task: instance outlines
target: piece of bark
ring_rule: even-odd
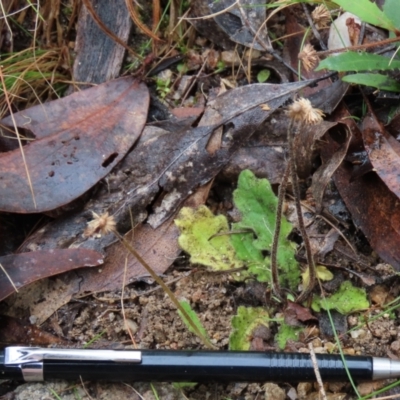
[[[124,48],[118,44],[102,30],[89,14],[86,7],[82,6],[77,29],[77,36],[75,45],[76,57],[73,70],[73,77],[76,82],[101,83],[111,80],[119,76],[125,52]],[[111,2],[107,0],[91,0],[94,9],[101,20],[110,30],[124,42],[127,42],[132,26],[132,22],[124,0],[116,0]]]

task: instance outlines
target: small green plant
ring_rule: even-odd
[[[185,300],[183,300],[179,302],[182,307],[190,317],[192,321],[195,325],[196,326],[198,331],[201,332],[209,341],[209,338],[206,330],[195,312],[191,307],[189,303]],[[196,332],[192,327],[188,320],[179,309],[178,312],[181,318],[187,327],[192,333],[196,334]]]
[[[270,70],[266,69],[262,69],[262,70],[258,72],[257,76],[257,80],[259,83],[263,83],[267,81],[269,79],[270,75]]]
[[[263,325],[268,328],[269,326],[270,318],[268,312],[262,307],[246,307],[240,306],[237,311],[237,315],[234,316],[231,321],[232,327],[232,332],[229,341],[229,346],[230,350],[249,350],[250,348],[251,337],[255,329],[261,325]]]
[[[377,73],[377,71],[385,71],[389,72],[399,68],[400,64],[400,60],[386,57],[375,54],[371,54],[364,51],[366,46],[361,45],[356,47],[362,52],[349,51],[345,53],[331,56],[321,62],[316,70],[327,69],[340,72],[354,72],[354,74],[347,75],[342,78],[343,81],[351,83],[374,87],[378,89],[397,92],[400,92],[400,83],[386,74]],[[367,0],[350,1],[346,0],[335,0],[335,2],[345,10],[356,15],[363,21],[387,30],[393,35],[397,36],[400,32],[400,11],[397,0],[386,0],[380,3]],[[391,39],[384,42],[389,43]],[[393,41],[398,40],[395,37]]]
[[[231,240],[239,258],[247,264],[250,272],[257,276],[257,280],[264,282],[271,282],[270,261],[269,256],[265,257],[262,252],[269,252],[271,249],[276,221],[277,199],[267,179],[257,179],[251,171],[245,170],[239,175],[238,188],[234,191],[233,198],[234,202],[241,215],[241,220],[232,225],[233,234]],[[278,263],[281,270],[282,283],[294,291],[298,287],[300,276],[300,269],[295,257],[295,244],[287,239],[292,229],[291,225],[284,217],[282,220],[278,246]],[[243,233],[234,233],[241,231],[248,231]]]
[[[216,216],[205,206],[201,206],[196,210],[186,207],[182,208],[175,222],[176,226],[180,229],[181,234],[178,240],[180,247],[191,255],[190,261],[194,264],[199,264],[210,267],[210,269],[216,271],[242,267],[244,263],[236,257],[234,248],[231,243],[228,235],[229,227],[226,217],[222,215]]]
[[[161,98],[163,99],[170,93],[171,89],[171,79],[169,78],[165,79],[157,78],[156,81],[156,89]]]
[[[345,281],[340,287],[338,291],[331,296],[326,298],[322,299],[318,296],[314,296],[313,300],[312,305],[313,310],[318,312],[322,309],[329,310],[335,309],[342,314],[348,314],[355,311],[366,309],[369,307],[369,304],[366,293],[364,289],[354,287],[350,281]]]

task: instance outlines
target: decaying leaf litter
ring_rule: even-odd
[[[81,269],[47,279],[40,278],[58,273],[46,267],[39,273],[28,269],[14,294],[2,302],[3,344],[47,344],[28,328],[33,323],[46,334],[49,344],[101,347],[130,346],[150,347],[180,349],[202,347],[183,314],[181,319],[163,291],[153,285],[143,267],[120,244],[111,230],[115,227],[168,283],[198,328],[219,348],[268,350],[307,351],[309,341],[317,352],[337,351],[331,318],[345,353],[398,357],[396,313],[398,289],[395,272],[399,261],[397,241],[397,110],[380,94],[363,87],[368,113],[360,109],[363,99],[355,87],[345,96],[348,86],[335,76],[316,82],[328,71],[313,72],[318,56],[304,50],[300,70],[297,56],[308,42],[325,50],[330,22],[315,18],[317,8],[304,4],[276,4],[258,8],[253,2],[196,2],[184,10],[183,4],[168,4],[171,20],[177,22],[177,12],[196,18],[218,13],[213,17],[191,20],[202,36],[192,30],[182,33],[183,20],[171,31],[189,48],[168,63],[166,50],[167,32],[160,31],[161,44],[154,42],[152,53],[132,76],[120,78],[124,52],[98,25],[103,20],[125,42],[132,23],[128,12],[119,14],[113,19],[107,5],[94,1],[95,8],[81,8],[75,45],[77,52],[70,95],[29,108],[20,108],[13,97],[13,115],[2,120],[2,156],[3,212],[45,214],[22,242],[12,245],[5,240],[16,227],[2,228],[5,245],[3,271],[31,251],[32,261],[46,252],[68,251],[78,258],[78,251],[92,251],[94,264],[106,259],[100,269]],[[287,240],[290,224],[278,244],[279,278],[285,293],[280,303],[271,293],[269,258],[272,244],[260,238],[273,233],[277,193],[289,158],[295,162],[301,181],[302,212],[320,283],[301,305],[294,301],[310,279],[296,215],[290,198],[291,182],[284,213],[295,228]],[[318,387],[301,384],[291,387],[230,384],[226,387],[211,384],[178,390],[167,384],[155,388],[160,398],[205,398],[209,392],[216,398],[269,398],[271,392],[278,398],[318,398]],[[291,99],[305,95],[328,116],[320,126],[299,129],[296,139],[309,145],[295,147],[295,153],[288,155],[286,136],[289,120],[285,112]],[[361,5],[366,8],[346,9],[345,1],[336,3],[372,25],[397,33],[398,20],[392,0]],[[376,38],[368,26],[363,35],[355,17],[349,16],[348,24],[349,46],[374,49],[379,41],[390,44],[382,30]],[[328,398],[355,397],[379,389],[379,383],[358,385],[355,389],[344,383],[327,387]],[[126,390],[117,385],[76,385],[84,399],[87,387],[96,396],[125,396]],[[179,257],[179,243],[194,258],[193,251],[183,245],[183,225],[197,241],[197,266]],[[216,231],[192,230],[183,220],[197,212],[207,216]],[[363,67],[353,59],[326,63],[324,67],[363,74]],[[243,201],[255,206],[240,209],[240,186],[251,183],[262,188]],[[171,116],[194,106],[205,114],[184,120]],[[63,21],[45,1],[41,9],[59,29]],[[226,265],[215,273],[216,260],[204,261],[205,245]],[[21,147],[15,145],[15,131],[22,137],[31,186],[21,159]],[[2,293],[5,298],[16,275],[8,273],[2,277]],[[255,83],[259,70],[270,70],[270,81],[265,84]],[[154,396],[147,385],[133,385],[145,399]],[[230,261],[219,253],[223,242],[234,252]],[[136,33],[126,70],[134,67]],[[396,76],[388,76],[384,88],[396,90]],[[15,389],[17,398],[32,390],[28,384]],[[24,333],[11,339],[7,332],[18,325]],[[19,10],[17,2],[7,1],[5,13]],[[62,383],[53,387],[59,396],[68,396]],[[158,73],[153,80],[143,78],[149,67]],[[388,70],[381,58],[370,69]],[[310,13],[314,35],[305,35]],[[41,26],[46,40],[52,37],[51,27]],[[78,16],[78,2],[73,2],[69,16]],[[12,51],[13,42],[2,41],[3,50]],[[372,87],[377,78],[360,77]],[[224,217],[225,223],[214,226],[211,220]],[[147,87],[151,94],[150,110],[146,105]],[[288,37],[271,43],[272,35]],[[255,226],[245,213],[255,213]],[[135,9],[136,14],[146,19],[146,12]],[[49,393],[47,385],[40,385],[41,393]],[[127,7],[122,0],[111,7]],[[40,10],[28,10],[39,19]],[[74,267],[88,265],[82,259]],[[307,79],[298,81],[297,71]],[[2,217],[7,227],[9,213]],[[160,18],[153,14],[154,27]],[[58,28],[56,38],[64,40]],[[101,61],[102,69],[92,68]],[[353,117],[364,119],[358,125]]]

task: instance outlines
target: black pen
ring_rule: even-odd
[[[248,352],[230,351],[184,351],[162,350],[103,350],[42,348],[26,347],[6,347],[0,354],[0,379],[7,379],[27,381],[39,381],[55,379],[77,380],[81,378],[85,380],[118,381],[227,382],[294,382],[315,381],[315,369],[309,354],[295,353]],[[361,381],[400,377],[400,362],[389,359],[366,356],[345,356],[346,367],[354,380]],[[340,355],[316,354],[318,369],[323,381],[342,381],[347,379],[347,372]]]

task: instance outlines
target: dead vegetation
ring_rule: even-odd
[[[397,323],[399,287],[396,271],[400,268],[398,178],[399,161],[397,87],[397,56],[387,32],[393,31],[384,2],[377,27],[362,15],[348,15],[340,34],[349,38],[345,45],[332,45],[332,24],[341,13],[342,1],[313,4],[290,1],[256,2],[251,0],[191,1],[168,0],[103,2],[99,0],[37,1],[6,0],[1,2],[0,37],[1,64],[0,129],[1,234],[0,275],[0,344],[105,348],[230,349],[323,353],[364,354],[399,359],[400,327]],[[3,399],[77,398],[212,399],[342,399],[379,397],[397,398],[396,382],[359,383],[329,383],[245,384],[239,383],[186,385],[129,383],[114,384],[89,382],[32,384],[0,383]],[[388,57],[369,69],[387,71],[385,83],[369,76],[370,86],[350,86],[351,79],[317,67],[322,65],[334,71],[363,71],[362,66],[348,68],[327,56],[349,50],[369,51],[360,55],[370,62],[375,51]],[[245,312],[257,314],[244,335],[235,324]]]

